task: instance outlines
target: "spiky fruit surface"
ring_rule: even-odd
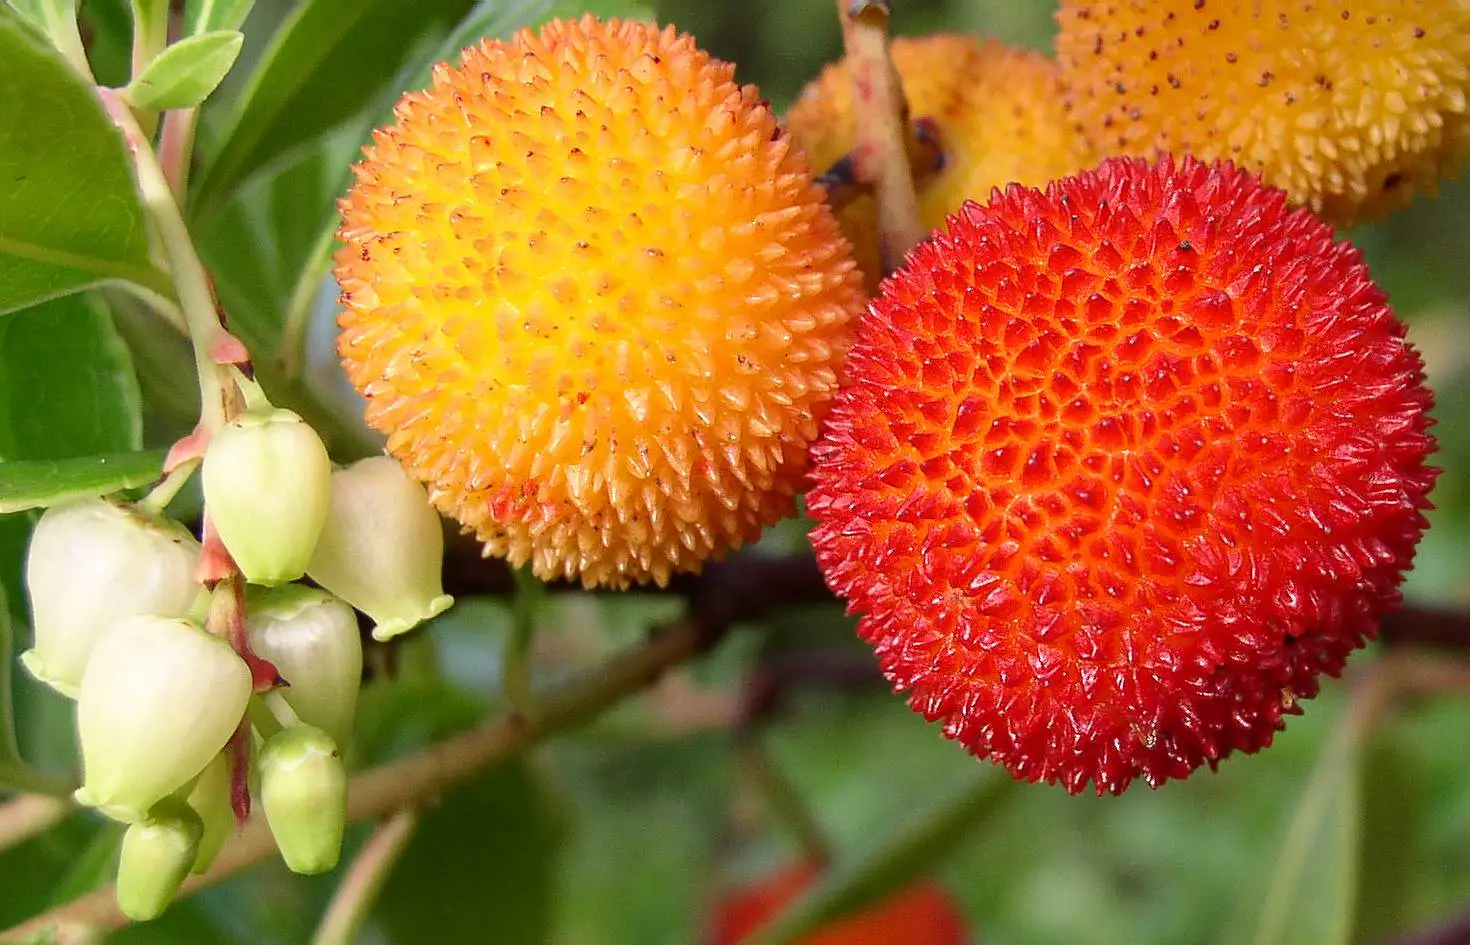
[[[1227,159],[1256,172],[1338,226],[1374,218],[1407,203],[1415,193],[1434,193],[1438,179],[1455,174],[1470,160],[1470,3],[1465,0],[1165,0],[1124,0],[1104,3],[1063,0],[1059,11],[1056,44],[1073,120],[1098,156],[1186,151],[1204,159]]]
[[[853,317],[863,304],[859,273],[803,155],[793,147],[754,87],[734,84],[732,65],[712,59],[672,28],[586,18],[467,49],[461,67],[438,66],[431,89],[403,97],[393,125],[376,133],[341,209],[344,247],[336,258],[344,308],[339,346],[349,377],[368,400],[367,419],[439,508],[476,532],[488,552],[532,564],[537,575],[612,586],[667,579],[758,535],[762,526],[791,513],[819,418],[831,400]]]
[[[965,945],[965,919],[943,886],[936,881],[926,881],[908,887],[873,906],[824,927],[797,941],[799,945]],[[719,901],[712,917],[709,945],[739,945],[774,918],[789,903],[819,878],[819,869],[812,864],[798,864],[767,877]]]
[[[1084,144],[1062,108],[1056,63],[1034,52],[1005,47],[997,41],[956,34],[895,38],[890,50],[914,119],[930,119],[943,154],[943,168],[918,192],[921,223],[933,230],[969,198],[985,199],[992,188],[1015,182],[1038,184],[1083,169],[1086,163]],[[821,172],[851,151],[855,141],[852,75],[845,60],[827,66],[804,90],[788,114],[788,127]],[[873,286],[879,276],[875,205],[868,197],[844,207],[840,219]]]
[[[1421,362],[1356,252],[1307,211],[1289,209],[1285,194],[1232,166],[1119,158],[1040,190],[1013,187],[984,206],[968,204],[944,233],[914,250],[860,325],[842,389],[814,452],[813,542],[831,587],[848,601],[890,681],[949,736],[1025,778],[1118,793],[1139,776],[1154,786],[1229,754],[1268,746],[1287,714],[1375,631],[1376,616],[1399,604],[1398,584],[1412,559],[1434,475]]]

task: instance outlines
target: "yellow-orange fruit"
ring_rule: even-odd
[[[1470,159],[1470,0],[1134,0],[1104,3],[1064,0],[1059,9],[1056,48],[1072,122],[1097,157],[1172,152],[1234,161],[1340,227],[1376,217],[1407,204],[1415,193],[1433,193],[1440,179],[1457,173]]]
[[[366,416],[409,472],[427,484],[434,504],[478,534],[488,553],[531,564],[540,577],[577,579],[587,586],[659,582],[756,537],[764,525],[791,513],[805,468],[807,448],[832,397],[852,318],[863,304],[859,273],[803,154],[789,142],[755,88],[734,83],[732,65],[713,59],[671,28],[585,17],[467,49],[460,67],[438,66],[430,90],[406,95],[395,110],[396,124],[376,132],[343,202],[337,271],[343,303],[339,346],[349,377],[368,400]]]
[[[969,198],[984,200],[993,188],[1015,182],[1038,185],[1085,168],[1085,147],[1063,111],[1056,65],[1043,55],[960,34],[938,34],[920,37],[899,37],[891,45],[892,60],[900,77],[913,120],[928,119],[937,133],[943,162],[939,173],[922,185],[918,196],[921,222],[930,229],[937,228]],[[825,170],[849,152],[854,144],[853,80],[845,59],[829,65],[806,87],[787,115],[788,128],[819,170]],[[844,230],[853,243],[861,266],[873,285],[879,276],[874,202],[868,197],[851,202],[841,213]]]

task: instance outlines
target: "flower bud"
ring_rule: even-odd
[[[351,731],[361,679],[363,655],[356,614],[346,603],[326,592],[295,585],[269,590],[250,599],[247,605],[247,631],[255,653],[272,662],[289,685],[279,692],[303,723],[323,729],[340,745],[345,745]]]
[[[186,615],[201,589],[192,577],[200,548],[192,536],[176,523],[147,516],[136,510],[93,497],[48,508],[34,529],[27,554],[26,581],[34,621],[34,647],[21,655],[21,662],[34,677],[72,699],[97,641],[118,620],[143,613],[177,618]]]
[[[171,903],[196,860],[204,830],[199,815],[187,805],[176,802],[163,803],[145,819],[129,826],[123,840],[116,884],[116,900],[121,911],[134,921],[149,921],[161,915]]]
[[[326,515],[332,463],[317,433],[295,413],[280,409],[242,414],[219,431],[206,451],[202,471],[202,486],[208,515],[223,543],[244,576],[254,584],[274,585],[296,580],[306,571]]]
[[[409,630],[448,608],[454,599],[443,593],[441,574],[444,546],[442,527],[423,487],[409,476],[395,460],[383,455],[362,460],[333,474],[328,518],[307,571],[311,578],[369,616],[375,622],[374,637],[382,641]]]
[[[224,747],[242,719],[252,691],[251,674],[243,660],[225,642],[186,620],[139,615],[114,626],[99,642],[80,684],[77,713],[85,782],[75,795],[77,801],[125,823],[140,821],[152,806],[196,777]]]
[[[228,754],[223,751],[213,759],[200,775],[187,799],[187,804],[201,820],[203,832],[191,872],[202,873],[210,867],[237,825],[231,802],[231,790]]]
[[[288,867],[299,874],[316,874],[332,870],[339,860],[345,826],[347,777],[335,743],[322,729],[298,724],[275,735],[266,742],[259,755],[260,798],[267,822]]]

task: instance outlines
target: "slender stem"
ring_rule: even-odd
[[[70,803],[60,798],[42,795],[23,795],[0,805],[0,852],[9,849],[47,830],[65,818],[74,808]]]
[[[164,115],[159,144],[159,160],[177,202],[182,204],[187,192],[187,186],[191,165],[198,113],[197,107],[169,111]]]
[[[836,0],[843,31],[847,60],[854,85],[855,143],[851,153],[853,177],[861,184],[872,184],[878,208],[878,235],[880,260],[885,273],[898,266],[907,252],[927,235],[919,220],[913,172],[909,155],[918,151],[901,83],[889,53],[888,30],[891,8],[889,0]]]
[[[416,830],[419,818],[417,810],[411,808],[398,811],[376,829],[352,863],[334,895],[312,940],[312,945],[351,945],[364,918]]]
[[[153,515],[161,515],[168,506],[189,481],[200,464],[200,460],[192,460],[180,464],[166,474],[164,478],[142,499],[137,504],[140,510]]]
[[[132,76],[135,80],[167,45],[169,4],[166,0],[132,0],[133,33],[132,54]]]
[[[210,432],[219,429],[227,418],[227,374],[211,358],[209,353],[222,330],[207,273],[198,255],[162,167],[128,107],[110,90],[98,89],[110,116],[123,132],[133,155],[141,196],[156,222],[163,245],[170,262],[178,297],[190,335],[201,392],[201,422]]]
[[[651,685],[668,669],[695,656],[711,644],[716,632],[692,622],[683,622],[658,631],[646,644],[611,659],[544,701],[535,720],[526,720],[511,714],[431,746],[414,755],[359,774],[348,787],[348,822],[358,822],[382,817],[451,788],[492,765],[516,755],[558,733],[585,723],[622,699]],[[108,930],[124,927],[130,921],[117,910],[113,887],[107,884],[0,934],[0,942],[19,942],[48,929],[86,925]],[[181,898],[234,875],[272,854],[276,849],[265,822],[257,817],[224,849],[210,870],[186,881],[180,894]]]
[[[807,860],[823,865],[830,862],[832,854],[831,845],[810,807],[795,786],[779,767],[764,746],[753,733],[747,733],[737,744],[742,766],[779,821],[790,830]]]
[[[535,702],[531,678],[530,653],[536,627],[537,610],[545,595],[545,585],[526,566],[514,569],[516,592],[513,601],[513,618],[511,632],[506,641],[503,662],[503,684],[505,699],[512,713],[531,720],[535,712]]]

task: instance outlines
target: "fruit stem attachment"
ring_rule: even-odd
[[[376,828],[352,863],[333,896],[312,940],[312,945],[349,945],[356,940],[359,927],[418,827],[419,815],[417,809],[407,808],[398,811]]]
[[[919,149],[910,139],[915,135],[901,83],[890,56],[888,31],[891,14],[891,0],[836,0],[853,84],[855,143],[850,155],[852,176],[859,185],[872,186],[878,209],[878,242],[881,267],[886,274],[899,265],[908,251],[927,235],[919,220],[914,178],[909,155]]]

